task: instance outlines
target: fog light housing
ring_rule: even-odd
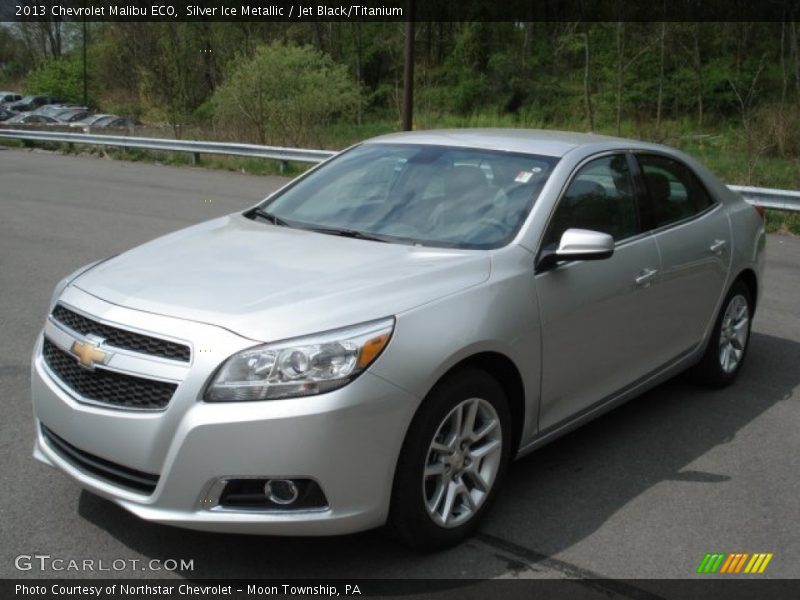
[[[290,511],[299,510],[323,510],[328,508],[327,500],[320,486],[314,480],[301,478],[294,479],[263,477],[256,478],[225,478],[217,481],[203,503],[205,508],[212,509],[217,507],[231,509],[270,510]]]

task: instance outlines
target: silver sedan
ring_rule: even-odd
[[[746,357],[751,322],[761,291],[765,237],[762,216],[692,158],[667,147],[599,136],[524,130],[421,131],[380,137],[352,147],[293,181],[255,207],[185,229],[80,269],[59,283],[33,357],[32,391],[37,433],[34,455],[144,519],[202,530],[294,535],[340,534],[383,526],[414,547],[433,548],[455,543],[472,533],[496,494],[510,462],[684,370],[706,386],[725,386],[734,380]]]

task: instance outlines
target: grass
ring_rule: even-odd
[[[800,236],[800,213],[790,213],[779,211],[766,210],[766,228],[769,233],[778,233],[791,234]]]

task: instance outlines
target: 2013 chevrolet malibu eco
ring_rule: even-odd
[[[761,292],[765,237],[761,215],[692,158],[663,146],[592,135],[522,130],[453,130],[393,134],[357,144],[296,179],[253,208],[186,228],[76,271],[58,284],[33,355],[32,391],[36,431],[34,456],[144,519],[193,529],[283,535],[343,534],[386,525],[407,543],[420,548],[443,547],[468,537],[490,505],[511,461],[688,368],[700,382],[720,387],[733,381],[745,361],[752,318]]]

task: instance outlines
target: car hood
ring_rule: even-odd
[[[353,239],[256,222],[237,214],[209,221],[159,238],[99,264],[74,280],[72,285],[109,302],[134,309],[218,325],[254,340],[271,341],[341,327],[393,315],[478,284],[489,278],[491,260],[487,252],[428,248]]]

